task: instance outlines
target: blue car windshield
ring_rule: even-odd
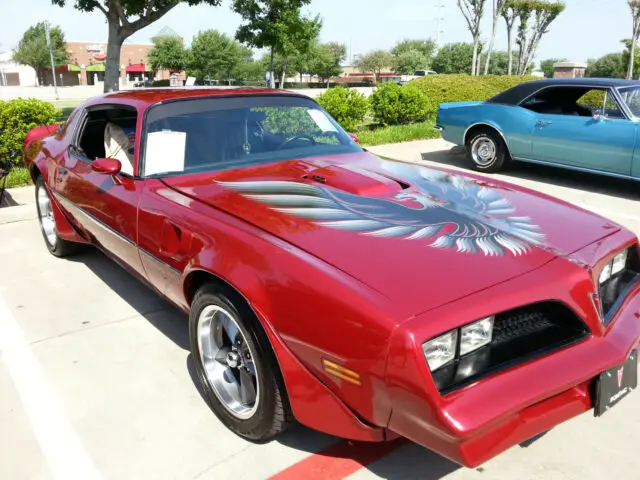
[[[221,97],[187,98],[150,107],[146,117],[142,168],[145,176],[159,176],[218,171],[242,168],[280,161],[315,156],[324,156],[357,152],[362,150],[335,120],[310,99],[288,95],[234,95]]]
[[[636,87],[628,87],[622,88],[618,90],[621,96],[628,107],[631,111],[634,117],[640,117],[640,86]]]

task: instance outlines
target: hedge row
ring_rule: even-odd
[[[22,159],[22,149],[25,137],[29,130],[37,126],[56,123],[61,112],[48,102],[31,98],[25,99],[20,98],[8,101],[0,101],[0,167],[10,164],[18,166]]]
[[[440,103],[466,101],[480,101],[485,100],[507,89],[524,82],[539,79],[538,77],[528,76],[505,76],[491,75],[474,77],[467,75],[433,75],[423,77],[410,82],[410,85],[414,85],[426,94],[437,107]]]
[[[520,83],[537,79],[537,77],[525,76],[482,76],[474,77],[467,75],[433,75],[417,79],[402,87],[394,83],[384,83],[374,88],[372,95],[367,99],[357,91],[341,88],[333,88],[319,96],[317,100],[345,129],[352,130],[356,127],[363,124],[369,112],[363,106],[368,103],[368,110],[379,125],[402,125],[428,121],[434,119],[439,104],[449,102],[485,100]]]

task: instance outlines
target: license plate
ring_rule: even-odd
[[[638,375],[638,368],[637,351],[633,350],[629,357],[623,364],[608,370],[600,374],[596,381],[595,410],[595,416],[599,416],[603,414],[618,403],[637,387]]]

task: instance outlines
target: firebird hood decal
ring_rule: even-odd
[[[361,196],[322,186],[290,181],[261,181],[217,182],[222,186],[240,193],[246,197],[264,204],[280,212],[311,221],[322,226],[351,231],[370,236],[424,241],[433,248],[455,249],[459,252],[473,254],[482,252],[485,256],[521,255],[542,244],[545,236],[529,217],[518,216],[509,201],[493,189],[461,176],[406,165],[390,168],[403,171],[403,177],[409,177],[419,189],[405,189],[390,199]]]

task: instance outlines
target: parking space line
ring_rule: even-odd
[[[341,440],[318,453],[312,454],[299,462],[269,478],[269,480],[340,480],[345,478],[372,463],[379,460],[408,443],[403,437],[389,442],[356,442]]]
[[[14,384],[30,422],[36,439],[46,460],[53,478],[57,480],[99,480],[101,476],[72,427],[53,389],[47,380],[43,371],[32,351],[18,323],[11,313],[0,291],[0,351],[3,362]]]

